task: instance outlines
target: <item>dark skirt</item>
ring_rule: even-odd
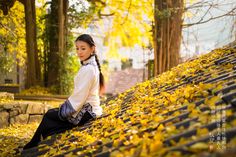
[[[25,145],[23,149],[28,149],[37,146],[41,140],[42,139],[44,139],[49,136],[55,134],[61,133],[71,129],[77,126],[83,125],[84,124],[91,119],[94,119],[94,113],[91,113],[91,111],[87,111],[86,108],[82,108],[82,110],[81,110],[83,114],[82,115],[80,111],[81,119],[78,125],[75,125],[69,122],[68,120],[64,121],[63,121],[59,118],[58,113],[59,109],[57,108],[55,108],[53,109],[48,110],[44,116],[33,137],[29,143]]]

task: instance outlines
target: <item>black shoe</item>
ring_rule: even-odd
[[[23,146],[19,145],[21,146],[19,146],[13,150],[15,150],[15,156],[19,156],[23,150]]]
[[[37,146],[38,144],[39,143],[34,143],[30,142],[26,144],[23,148],[23,150],[29,149]]]

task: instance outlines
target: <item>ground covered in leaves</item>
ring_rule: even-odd
[[[0,129],[0,156],[13,156],[20,155],[19,152],[18,148],[19,146],[22,147],[29,141],[36,129],[38,125],[38,123],[32,123],[30,124],[24,124],[26,125],[20,124],[16,124],[12,126],[5,128]]]
[[[22,152],[22,156],[54,156],[58,155],[67,156],[93,156],[106,157],[110,156],[114,157],[141,156],[203,156],[201,155],[209,156],[213,153],[223,153],[236,147],[236,116],[235,112],[236,100],[236,48],[225,48],[215,50],[194,60],[179,65],[170,71],[166,72],[151,80],[138,84],[137,85],[104,104],[104,116],[88,123],[81,127],[75,128],[62,134],[51,136],[44,140],[37,148],[33,148]]]
[[[5,128],[0,128],[0,156],[15,156],[20,155],[19,151],[21,150],[18,148],[21,148],[30,140],[34,133],[39,123],[34,122],[36,123],[26,124],[15,124]],[[52,108],[58,107],[63,101],[33,101],[35,102],[39,102],[47,104]],[[20,102],[24,102],[21,100],[13,100],[1,99],[0,102],[0,104],[8,102],[8,103],[13,102],[19,101]]]

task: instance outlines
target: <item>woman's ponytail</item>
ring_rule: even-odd
[[[104,85],[105,87],[104,82],[104,77],[101,71],[101,67],[99,62],[97,54],[95,52],[94,56],[95,54],[95,59],[98,66],[99,72],[99,81],[100,89],[100,93],[103,93],[104,89]]]

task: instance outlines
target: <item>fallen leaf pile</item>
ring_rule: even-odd
[[[20,95],[52,95],[53,91],[50,89],[38,86],[34,86],[28,89],[22,90],[20,93]]]
[[[15,124],[9,127],[0,129],[0,156],[7,156],[7,157],[19,155],[19,151],[18,147],[22,147],[21,148],[30,140],[38,125],[38,123],[32,123],[30,124]]]

